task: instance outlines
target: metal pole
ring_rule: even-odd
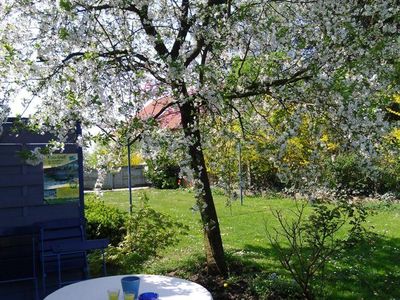
[[[129,198],[129,211],[131,215],[132,213],[132,194],[131,177],[131,162],[130,149],[130,145],[131,147],[129,140],[128,143],[128,180]]]
[[[238,144],[239,160],[239,179],[240,197],[240,202],[242,206],[243,204],[243,188],[242,171],[241,153],[241,144],[239,140]]]
[[[78,172],[79,192],[80,216],[81,224],[84,224],[84,179],[83,158],[83,152],[82,147],[78,145],[77,147],[78,163]],[[76,127],[76,135],[78,136],[82,135],[82,131],[81,124],[80,122],[77,122]]]

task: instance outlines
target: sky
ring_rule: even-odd
[[[35,112],[37,106],[40,102],[40,99],[36,97],[29,105],[28,107],[25,107],[22,102],[22,98],[27,95],[27,93],[23,91],[15,98],[16,99],[10,101],[10,106],[11,110],[10,117],[16,117],[14,116],[19,115],[23,114],[22,117],[27,117]]]

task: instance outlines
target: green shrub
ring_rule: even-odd
[[[274,215],[280,226],[271,230],[267,230],[268,237],[272,247],[276,253],[280,263],[283,268],[288,271],[292,278],[298,285],[301,289],[302,298],[311,300],[316,298],[316,289],[315,280],[319,275],[322,280],[325,266],[335,253],[337,253],[349,245],[353,246],[367,238],[369,234],[368,230],[364,226],[370,211],[360,203],[351,203],[339,201],[337,205],[332,205],[328,206],[323,204],[314,205],[312,213],[306,217],[305,210],[305,204],[298,206],[296,211],[294,211],[294,218],[289,218],[283,215],[281,211],[275,211]],[[340,238],[337,232],[346,224],[350,225],[342,230],[346,230],[345,238]]]
[[[87,199],[85,202],[85,215],[87,220],[86,229],[87,237],[91,239],[102,238],[108,238],[111,245],[116,246],[122,241],[125,234],[126,234],[125,223],[127,219],[127,213],[122,211],[117,208],[111,206],[105,205],[103,201],[99,199]]]
[[[384,165],[379,168],[379,172],[377,180],[377,192],[380,194],[392,193],[399,197],[400,195],[400,162],[398,161],[391,164]]]
[[[126,225],[127,233],[117,247],[109,247],[107,254],[109,263],[110,263],[121,272],[129,273],[140,270],[144,262],[158,255],[159,251],[169,246],[176,244],[179,240],[179,234],[184,234],[188,232],[188,227],[181,223],[175,221],[168,216],[158,212],[144,204],[143,207],[135,209],[131,217],[130,215],[125,224]]]
[[[329,187],[341,193],[365,195],[392,193],[400,196],[400,164],[397,159],[393,162],[389,162],[383,157],[373,163],[373,170],[371,167],[367,167],[364,161],[356,153],[343,153],[345,154],[338,155],[334,161],[327,164],[327,170],[323,178],[327,179]]]
[[[281,190],[284,186],[278,176],[278,171],[271,162],[264,159],[260,160],[251,165],[250,170],[250,180],[249,185],[250,183],[249,189],[254,193],[259,194],[263,191],[270,190]]]
[[[146,178],[151,182],[154,187],[162,189],[175,189],[179,187],[178,181],[179,179],[179,175],[180,169],[176,162],[171,159],[165,155],[160,155],[154,160],[146,160],[147,165],[147,169],[145,173]]]
[[[353,153],[346,153],[337,156],[335,160],[328,165],[327,174],[328,182],[331,188],[342,191],[340,192],[346,191],[350,194],[361,194],[366,195],[370,194],[374,192],[375,186],[374,182],[359,156]]]

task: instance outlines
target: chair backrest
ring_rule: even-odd
[[[77,241],[83,241],[85,238],[83,225],[81,223],[79,219],[60,219],[62,220],[52,221],[40,224],[40,240],[39,249],[41,254],[41,258],[42,262],[46,261],[48,268],[53,268],[49,265],[50,261],[55,263],[56,258],[54,257],[54,253],[53,248],[55,244],[59,242],[68,243],[73,243]],[[84,266],[85,262],[78,258],[78,261],[74,261],[73,265],[80,265]]]
[[[54,246],[61,242],[65,244],[73,244],[79,241],[84,241],[85,238],[83,226],[78,218],[74,219],[63,219],[55,221],[52,221],[40,224],[40,245],[39,243],[40,258],[43,265],[47,272],[55,271],[58,267],[59,262],[56,255]],[[63,269],[74,269],[79,268],[84,269],[86,266],[86,255],[81,252],[75,254],[67,255],[63,255],[62,259],[63,261]]]
[[[79,219],[62,219],[60,220],[52,221],[40,224],[40,234],[41,250],[47,251],[53,242],[59,241],[63,241],[64,242],[69,241],[84,240],[84,232],[83,225],[81,224]]]
[[[103,253],[108,244],[108,239],[86,240],[85,235],[84,226],[79,218],[72,219],[63,219],[39,224],[40,230],[40,241],[39,246],[42,275],[42,282],[44,295],[50,286],[51,289],[51,280],[46,279],[53,276],[56,273],[58,285],[60,287],[65,284],[78,281],[83,279],[87,279],[89,273],[87,259],[87,251],[102,249]],[[104,254],[103,257],[103,268],[105,274],[106,268],[104,262]]]

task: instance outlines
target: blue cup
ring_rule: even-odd
[[[147,293],[142,293],[139,298],[139,300],[156,300],[158,299],[158,295],[157,293],[149,292],[145,292]]]
[[[126,292],[132,293],[135,295],[135,299],[138,299],[139,291],[140,277],[136,276],[126,276],[121,279],[122,288],[124,293],[128,293]]]

